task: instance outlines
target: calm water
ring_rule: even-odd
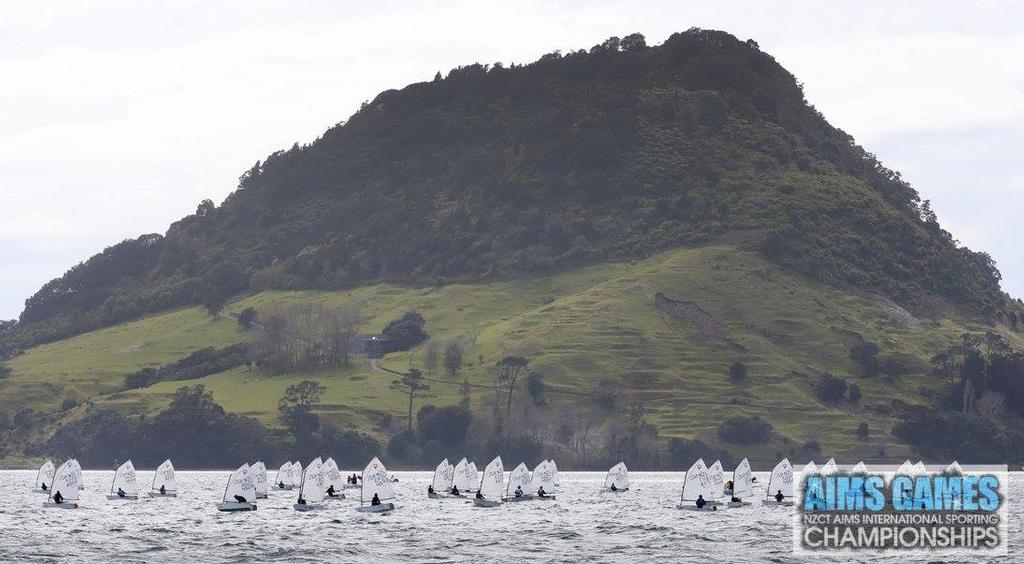
[[[325,510],[300,514],[292,509],[293,493],[270,491],[270,499],[258,501],[259,511],[248,513],[223,513],[215,510],[229,472],[176,472],[181,497],[174,499],[143,499],[133,502],[115,502],[105,499],[114,472],[84,472],[85,490],[78,510],[42,510],[43,494],[30,493],[36,471],[0,471],[0,560],[24,562],[69,560],[155,562],[182,561],[220,562],[267,561],[432,561],[445,562],[566,561],[625,562],[630,561],[809,562],[791,555],[792,509],[754,507],[702,513],[675,510],[683,473],[631,473],[632,491],[617,495],[599,493],[604,474],[563,472],[557,501],[508,504],[496,509],[479,509],[462,500],[430,500],[424,495],[430,472],[397,472],[397,511],[383,517],[355,513],[359,490],[346,491],[357,498],[329,504]],[[1010,553],[1002,562],[1022,561],[1021,504],[1010,505]],[[906,562],[906,557],[851,558],[848,554],[832,562]],[[1024,478],[1020,473],[1011,476],[1011,500]],[[761,485],[754,493],[762,498],[767,475],[755,472]],[[139,471],[140,484],[150,484],[153,472]]]

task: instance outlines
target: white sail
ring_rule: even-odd
[[[910,460],[906,460],[904,463],[899,466],[895,472],[895,474],[900,475],[912,475],[914,467]]]
[[[326,486],[324,482],[323,465],[319,457],[308,465],[304,471],[300,482],[299,493],[299,497],[304,499],[309,504],[322,502],[325,496]]]
[[[340,492],[344,487],[344,483],[339,469],[336,462],[333,458],[328,458],[324,463],[322,471],[324,475],[324,484],[325,490],[333,485],[335,492]]]
[[[955,459],[945,470],[944,473],[952,475],[963,475],[963,470],[959,464]]]
[[[707,494],[710,490],[712,481],[708,473],[707,467],[702,459],[698,459],[687,471],[684,478],[684,482],[681,497],[681,502],[693,502],[697,500],[699,496],[704,496],[708,502]]]
[[[256,502],[256,495],[255,480],[251,468],[248,464],[243,464],[230,475],[224,492],[223,501],[231,503],[238,501],[234,496],[239,496],[249,503]]]
[[[466,482],[471,488],[478,483],[479,478],[478,474],[479,474],[478,470],[474,462],[469,462],[466,467],[465,472],[465,478]]]
[[[517,489],[521,490],[522,494],[526,495],[530,493],[530,489],[532,478],[529,470],[524,463],[520,463],[509,475],[505,494],[507,498],[513,498]]]
[[[823,476],[827,476],[836,473],[838,469],[834,458],[830,458],[826,464],[821,468],[820,473]]]
[[[629,488],[629,479],[628,470],[624,462],[620,462],[608,470],[604,484],[604,489],[610,489],[614,485],[617,490],[624,490]]]
[[[550,461],[542,461],[534,470],[531,477],[530,494],[537,493],[542,487],[546,495],[550,496],[555,494],[557,486],[555,480],[555,471]]]
[[[812,460],[804,467],[801,473],[804,478],[810,475],[819,473],[819,469],[813,460]]]
[[[84,489],[84,482],[81,465],[77,459],[74,458],[70,459],[71,466],[74,470],[77,476],[78,486],[80,490]]]
[[[748,459],[744,458],[735,469],[733,475],[733,496],[740,499],[752,497],[753,493],[752,481],[752,471]]]
[[[77,466],[76,461],[72,459],[64,463],[56,470],[52,485],[50,488],[50,499],[56,492],[60,493],[64,501],[69,502],[77,502],[80,498],[80,483],[81,471]]]
[[[705,499],[709,501],[717,499],[724,495],[724,491],[725,483],[723,465],[719,459],[708,468],[708,474],[711,480],[711,484],[709,488],[709,493],[705,495]]]
[[[111,487],[111,495],[116,495],[119,489],[123,491],[126,496],[138,496],[138,487],[135,470],[130,459],[117,468]]]
[[[504,473],[502,460],[499,456],[492,460],[485,468],[478,488],[481,494],[485,499],[496,500],[501,497],[504,484]]]
[[[460,492],[470,491],[476,481],[469,481],[468,462],[466,458],[462,458],[452,469],[452,479],[440,489],[435,483],[434,488],[436,492],[443,492],[449,490],[453,487],[458,487]]]
[[[435,493],[444,493],[450,490],[450,486],[456,473],[454,466],[453,468],[446,457],[436,468],[431,485]],[[459,463],[465,462],[465,459]],[[461,487],[458,488],[462,491]],[[458,486],[457,482],[455,485]]]
[[[256,492],[258,498],[265,498],[268,493],[267,469],[262,461],[258,461],[251,466],[253,474]]]
[[[287,461],[283,464],[282,464],[277,472],[275,485],[287,487],[291,484],[291,461]]]
[[[51,460],[47,460],[38,470],[35,484],[36,490],[41,490],[44,486],[48,489],[52,486],[56,470]]]
[[[560,482],[557,464],[553,459],[548,461],[550,465],[553,472],[555,487],[560,486]]]
[[[792,466],[787,458],[783,458],[773,469],[766,492],[766,499],[774,499],[778,492],[781,491],[784,497],[791,499],[794,495],[794,479]]]
[[[853,474],[866,474],[868,470],[866,466],[863,461],[859,461],[855,466],[851,468],[850,473]]]
[[[376,494],[382,503],[394,498],[393,485],[390,477],[384,465],[375,456],[363,471],[362,476],[361,499],[361,503],[370,503],[375,494]]]
[[[927,475],[928,471],[926,466],[923,461],[919,461],[913,465],[913,469],[914,475]]]
[[[168,459],[159,465],[155,473],[151,488],[153,492],[158,492],[162,486],[168,494],[176,493],[177,491],[175,475],[175,471],[172,462]]]
[[[290,481],[285,484],[292,487],[296,487],[300,486],[303,473],[303,467],[300,461],[296,461],[291,464],[289,471],[289,477]]]

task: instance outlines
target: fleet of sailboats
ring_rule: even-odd
[[[48,498],[43,504],[43,508],[77,509],[80,497],[81,485],[81,470],[73,458],[64,463],[56,470],[52,485],[49,489]]]

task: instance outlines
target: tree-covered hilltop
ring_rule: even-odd
[[[208,200],[162,235],[151,234],[110,247],[47,284],[28,300],[17,329],[6,334],[9,344],[28,346],[185,304],[213,304],[241,291],[273,288],[346,288],[383,281],[420,285],[516,277],[601,261],[643,258],[661,250],[727,240],[758,251],[775,262],[824,282],[880,293],[915,311],[951,303],[973,316],[1000,317],[1009,306],[990,256],[959,246],[912,187],[808,105],[798,81],[752,41],[741,41],[725,32],[691,29],[650,48],[638,34],[610,39],[586,51],[549,54],[528,65],[472,64],[400,90],[387,90],[311,144],[274,153],[242,175],[238,189],[218,207]]]

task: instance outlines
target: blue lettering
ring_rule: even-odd
[[[980,478],[978,485],[979,493],[981,497],[978,504],[981,510],[986,511],[993,511],[997,510],[1000,504],[999,499],[999,481],[997,477],[992,475],[985,475]]]

